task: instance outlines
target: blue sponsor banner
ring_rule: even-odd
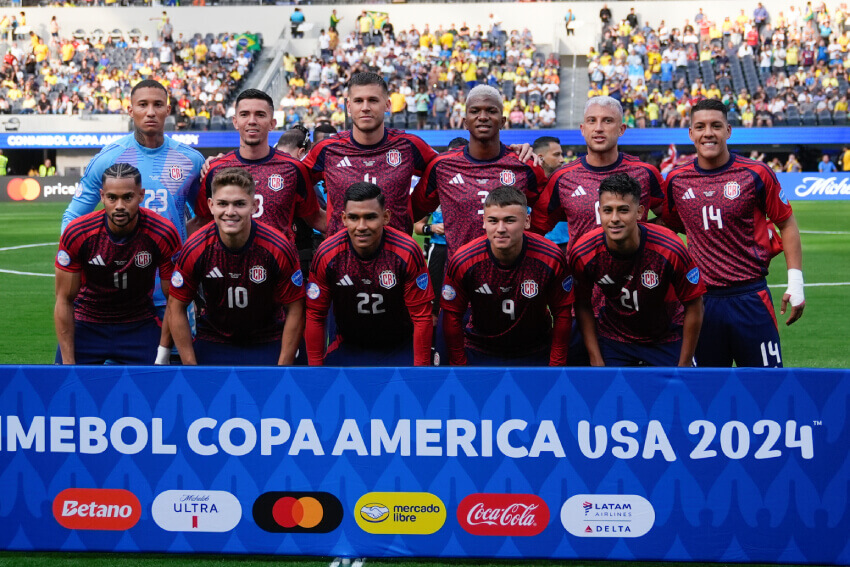
[[[850,200],[850,172],[821,173],[815,172],[808,172],[804,173],[778,173],[777,178],[787,199],[791,201],[814,200]]]
[[[31,367],[0,366],[0,548],[12,550],[84,550],[292,554],[348,556],[534,557],[639,560],[850,564],[850,450],[850,370],[616,369],[329,368]]]

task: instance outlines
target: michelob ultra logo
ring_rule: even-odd
[[[227,532],[235,528],[242,516],[241,504],[233,494],[223,491],[187,490],[168,490],[157,495],[152,505],[152,516],[157,525],[167,531]]]
[[[420,492],[372,492],[364,495],[356,503],[354,513],[357,524],[366,532],[374,534],[433,534],[444,525],[446,518],[445,504],[435,494]]]

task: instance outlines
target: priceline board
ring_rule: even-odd
[[[360,557],[419,556],[850,564],[850,450],[850,371],[802,369],[289,368],[71,367],[0,367],[0,550],[250,553]]]

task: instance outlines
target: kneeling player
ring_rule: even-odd
[[[443,327],[451,365],[564,365],[566,361],[571,327],[572,281],[562,252],[554,243],[538,235],[526,231],[530,226],[526,197],[515,188],[503,186],[491,192],[484,201],[483,213],[485,234],[458,249],[449,262],[442,292],[441,307],[445,310]],[[464,333],[463,316],[471,303],[471,316]]]
[[[153,364],[162,331],[156,320],[152,297],[158,267],[163,281],[163,293],[168,294],[168,280],[174,268],[171,258],[179,250],[180,236],[173,224],[159,215],[140,206],[144,195],[139,169],[125,163],[115,163],[102,174],[101,200],[105,209],[74,219],[63,232],[56,258],[56,302],[54,316],[59,348],[56,361],[66,364],[103,364],[108,360],[114,363],[140,365]]]
[[[576,312],[592,366],[626,366],[642,364],[654,366],[691,366],[703,316],[702,296],[706,291],[699,272],[680,239],[671,230],[655,225],[638,223],[644,212],[640,204],[641,188],[638,182],[626,174],[614,174],[600,183],[599,194],[601,227],[591,231],[579,239],[571,248],[569,263],[575,277],[576,293]],[[597,325],[591,303],[593,287],[598,286],[604,296],[605,302]]]
[[[384,196],[377,185],[359,181],[345,190],[342,220],[345,228],[327,239],[319,246],[313,261],[307,292],[307,328],[306,337],[309,365],[360,366],[414,365],[425,366],[430,364],[432,336],[431,303],[433,295],[422,249],[410,236],[388,226],[390,212],[385,206]],[[327,315],[332,306],[337,328],[336,338],[326,352],[325,329]]]
[[[289,365],[293,363],[304,326],[304,294],[296,249],[280,232],[251,218],[258,208],[254,196],[254,183],[250,174],[241,168],[226,168],[218,171],[212,182],[208,204],[214,220],[188,239],[181,252],[171,282],[171,294],[168,305],[169,324],[183,364],[226,365]],[[193,345],[185,308],[196,296],[204,306],[198,321],[197,339]]]

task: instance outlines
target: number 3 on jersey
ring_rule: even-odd
[[[255,201],[257,205],[257,211],[252,216],[252,218],[260,218],[264,212],[263,205],[264,204],[263,195],[259,194],[255,194]]]

